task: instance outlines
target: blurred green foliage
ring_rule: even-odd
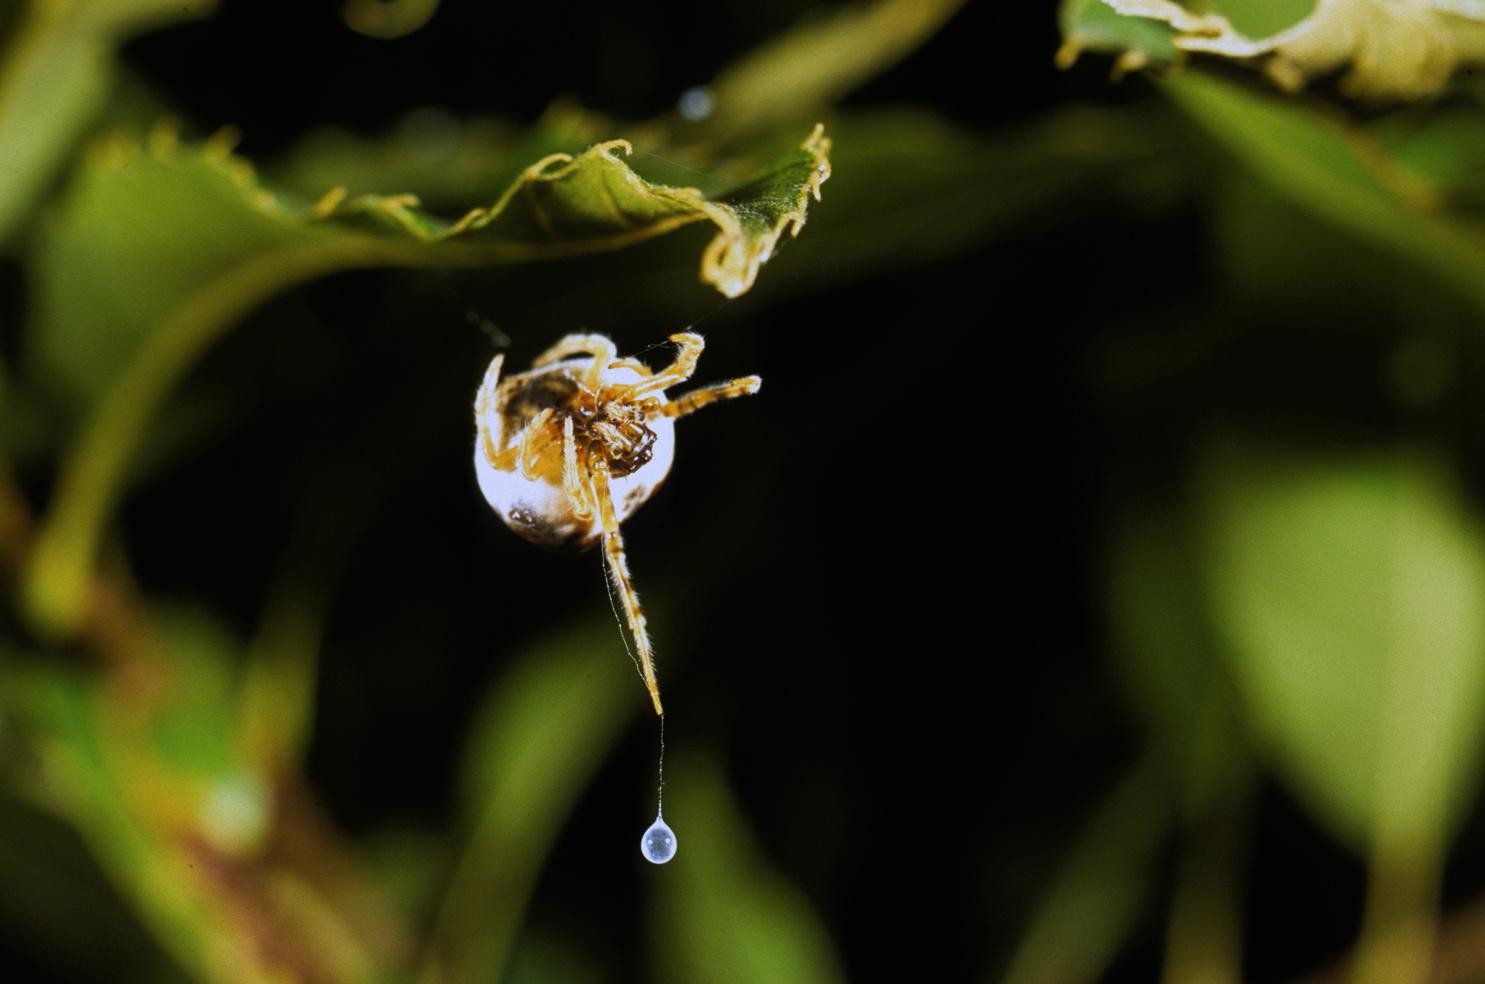
[[[1271,406],[1238,411],[1246,437],[1232,437],[1231,420],[1198,424],[1187,445],[1194,463],[1146,504],[1124,504],[1108,550],[1108,604],[1123,676],[1169,775],[1167,800],[1183,813],[1192,878],[1231,896],[1242,888],[1204,842],[1233,844],[1229,828],[1252,795],[1249,759],[1266,764],[1323,824],[1367,859],[1372,871],[1361,942],[1349,971],[1362,981],[1470,978],[1434,950],[1438,899],[1449,840],[1477,799],[1482,741],[1482,642],[1477,624],[1484,552],[1458,460],[1426,433],[1357,448],[1346,426],[1279,382],[1253,375],[1249,395]],[[1357,339],[1381,329],[1364,312],[1390,289],[1420,302],[1406,311],[1393,359],[1375,380],[1406,413],[1439,402],[1452,377],[1427,338],[1430,324],[1479,326],[1485,227],[1469,190],[1481,171],[1476,128],[1481,108],[1466,84],[1426,108],[1393,103],[1358,110],[1325,96],[1285,97],[1193,53],[1182,71],[1158,72],[1159,86],[1222,153],[1213,189],[1219,216],[1215,254],[1251,304],[1290,306],[1299,318],[1344,309]],[[1125,16],[1136,4],[1063,4],[1064,63],[1085,49],[1119,53],[1125,66],[1171,61],[1173,4],[1143,7],[1160,21]],[[1182,938],[1199,904],[1182,888],[1171,905],[1166,979],[1237,979],[1233,898],[1209,910],[1204,944],[1219,960],[1181,957]],[[1192,14],[1216,11],[1253,39],[1295,26],[1314,7],[1222,3],[1191,7]],[[1404,72],[1408,51],[1366,47],[1368,26],[1326,36],[1336,57],[1321,77],[1355,57],[1359,73]],[[1095,891],[1116,860],[1072,867],[1049,899],[1044,924],[1071,893]],[[1088,836],[1094,858],[1131,856],[1123,840],[1094,821]],[[1345,346],[1326,323],[1314,344]],[[1172,364],[1153,364],[1146,379],[1171,378]],[[1137,906],[1127,900],[1100,918],[1106,923]],[[1356,303],[1337,300],[1341,283],[1358,294]],[[1285,431],[1285,408],[1304,417]],[[1369,6],[1354,2],[1350,15],[1365,18]],[[1083,979],[1088,969],[1046,979]],[[1113,960],[1102,943],[1088,952]]]
[[[7,239],[46,189],[86,125],[99,110],[113,84],[115,47],[127,36],[178,20],[202,16],[213,8],[215,0],[92,0],[82,3],[31,2],[11,5],[8,29],[6,60],[0,66],[0,159],[6,163],[6,180],[0,184],[0,243]]]

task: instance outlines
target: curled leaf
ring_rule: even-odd
[[[762,264],[768,260],[784,231],[795,237],[805,224],[810,195],[819,201],[820,187],[830,176],[830,141],[819,124],[799,150],[732,192],[708,203],[698,197],[696,204],[720,229],[703,254],[701,277],[728,297],[737,297],[752,287]]]
[[[1312,78],[1346,70],[1339,84],[1348,96],[1378,100],[1423,98],[1438,93],[1459,67],[1485,62],[1485,3],[1478,0],[1318,0],[1312,13],[1292,26],[1266,37],[1252,38],[1241,32],[1221,13],[1197,13],[1172,0],[1103,0],[1119,14],[1164,22],[1176,30],[1176,48],[1258,63],[1283,90],[1296,91]]]

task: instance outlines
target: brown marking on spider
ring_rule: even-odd
[[[483,495],[508,526],[527,539],[540,544],[587,547],[601,539],[610,578],[622,604],[642,676],[658,715],[663,712],[646,623],[627,564],[619,525],[654,492],[668,474],[674,456],[674,420],[716,401],[758,392],[762,380],[754,375],[695,389],[671,401],[664,391],[689,379],[704,347],[702,336],[686,331],[669,337],[680,348],[672,364],[656,373],[634,358],[619,358],[612,340],[597,334],[569,334],[537,358],[528,372],[500,379],[504,355],[493,358],[475,400],[475,468]]]

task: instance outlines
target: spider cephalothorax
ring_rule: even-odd
[[[662,709],[645,622],[625,561],[619,524],[651,495],[668,474],[674,455],[674,420],[716,400],[757,392],[761,382],[755,375],[705,387],[669,400],[664,390],[688,380],[703,349],[703,339],[692,332],[670,336],[680,349],[673,364],[657,373],[633,358],[617,358],[614,343],[602,335],[568,335],[535,360],[533,370],[501,380],[503,354],[494,357],[475,401],[476,442],[475,466],[482,493],[508,526],[526,538],[541,544],[588,546],[601,538],[612,581],[623,603],[641,672],[658,714]]]

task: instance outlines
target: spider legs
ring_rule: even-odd
[[[605,336],[596,334],[569,334],[561,339],[534,360],[533,365],[539,367],[547,365],[569,356],[590,354],[594,357],[583,378],[583,386],[591,391],[597,390],[603,370],[616,358],[616,348],[613,342]]]
[[[537,477],[537,466],[545,444],[543,432],[554,414],[554,410],[548,406],[530,420],[521,433],[515,460],[519,465],[521,475],[528,480]]]
[[[574,515],[581,519],[591,519],[592,509],[588,500],[588,495],[581,480],[576,445],[573,418],[569,415],[564,417],[563,426],[563,487],[572,505]]]
[[[516,453],[514,447],[502,452],[495,447],[491,424],[497,422],[496,399],[500,374],[504,356],[501,352],[493,358],[484,377],[475,402],[475,420],[481,448],[488,463],[496,469],[509,470],[516,463]]]
[[[675,418],[689,414],[713,402],[757,393],[761,386],[761,377],[753,375],[707,386],[684,394],[664,405],[661,411],[664,415]]]
[[[649,692],[657,715],[664,715],[646,623],[627,565],[620,528],[610,489],[608,463],[601,458],[593,464],[591,479],[592,490],[603,532],[602,544],[610,578],[620,597],[630,632],[634,639],[641,676]]]
[[[487,369],[476,397],[475,410],[477,423],[481,422],[482,418],[494,408],[500,373],[503,365],[504,353],[498,353],[493,358]]]
[[[634,385],[631,392],[632,397],[638,397],[654,392],[661,391],[686,381],[693,373],[697,362],[704,349],[704,339],[698,334],[691,332],[682,332],[670,336],[670,340],[680,347],[675,359],[671,365],[648,378]]]

